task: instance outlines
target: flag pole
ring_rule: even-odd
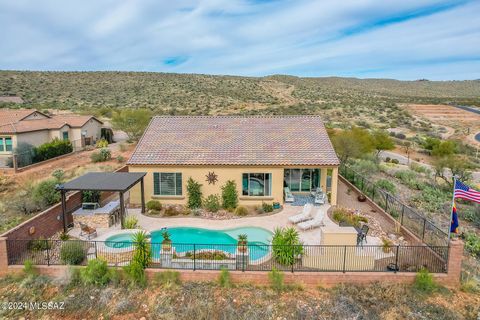
[[[450,243],[451,233],[451,229],[453,218],[453,213],[455,197],[455,191],[456,181],[456,177],[457,176],[453,175],[453,187],[452,202],[450,214],[450,222],[448,232],[448,240]]]

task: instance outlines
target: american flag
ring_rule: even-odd
[[[454,198],[458,198],[466,200],[470,200],[475,202],[480,203],[480,192],[473,189],[468,186],[460,181],[456,180],[455,184],[454,193]]]

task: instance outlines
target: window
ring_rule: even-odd
[[[284,186],[289,187],[291,191],[296,192],[308,192],[314,189],[319,186],[320,177],[320,173],[319,169],[284,169]]]
[[[154,195],[178,196],[182,195],[182,173],[162,173],[154,172]]]
[[[66,131],[62,132],[63,141],[64,140],[68,140],[69,138],[69,136],[68,131]]]
[[[242,176],[242,195],[247,196],[271,196],[271,173],[244,173]]]
[[[12,142],[12,138],[10,137],[0,137],[0,152],[6,152],[4,151],[11,152],[13,149]]]

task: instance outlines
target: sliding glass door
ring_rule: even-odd
[[[319,186],[320,176],[320,169],[284,169],[284,185],[288,187],[293,192],[309,192]]]

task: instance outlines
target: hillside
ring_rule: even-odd
[[[395,104],[400,103],[447,103],[451,102],[480,105],[480,81],[402,81],[381,79],[327,78],[302,78],[290,76],[246,77],[132,72],[34,72],[0,71],[0,96],[16,96],[22,99],[25,103],[0,102],[0,106],[17,106],[32,107],[40,109],[71,109],[77,111],[109,112],[108,108],[129,107],[147,107],[159,114],[294,114],[304,113],[324,115],[327,121],[348,122],[344,120],[355,116],[356,122],[372,120],[379,124],[394,126],[402,124],[408,116]]]

